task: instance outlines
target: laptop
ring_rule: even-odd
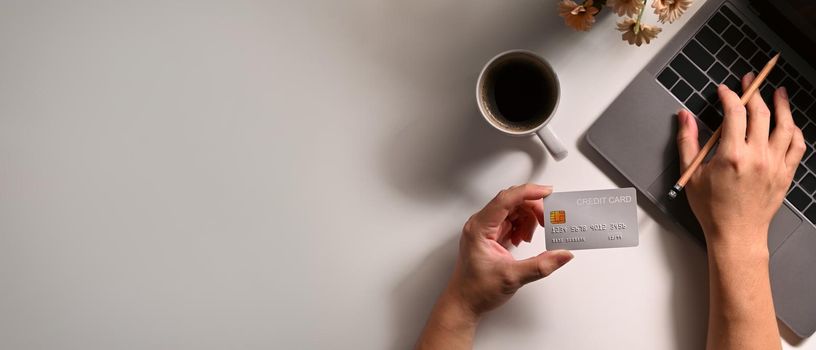
[[[681,226],[704,242],[702,232],[683,195],[672,201],[666,194],[680,175],[675,141],[677,128],[675,112],[683,106],[697,115],[701,146],[721,123],[722,113],[716,90],[717,84],[724,83],[736,91],[741,91],[740,78],[749,71],[758,72],[767,62],[775,51],[782,51],[782,57],[759,91],[768,104],[775,87],[783,85],[788,89],[795,121],[802,130],[808,146],[785,201],[771,223],[768,242],[771,255],[770,268],[772,290],[777,317],[801,338],[808,337],[816,330],[816,194],[816,156],[813,149],[816,138],[816,27],[812,18],[816,17],[816,3],[811,0],[710,0],[705,2],[689,21],[636,77],[587,131],[586,138],[589,144],[649,200]]]

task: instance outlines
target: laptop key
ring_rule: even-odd
[[[789,64],[784,68],[784,69],[792,79],[798,79],[800,76],[800,74],[796,68]]]
[[[812,120],[816,121],[816,104],[812,106],[805,112],[803,113],[811,120]]]
[[[804,152],[803,159],[805,159],[812,155],[814,150],[812,146],[806,143],[805,142],[806,147],[805,154]]]
[[[730,8],[724,6],[720,8],[720,12],[721,12],[733,22],[738,25],[742,25],[742,21]]]
[[[685,101],[689,97],[693,90],[687,83],[681,80],[677,82],[671,90],[672,94],[677,97],[681,101]]]
[[[709,77],[718,83],[722,82],[728,75],[728,71],[723,65],[716,61],[707,72]]]
[[[758,72],[767,64],[771,57],[770,57],[766,54],[762,52],[757,52],[749,61],[749,62],[754,70],[754,71]]]
[[[785,87],[789,96],[793,96],[798,92],[800,88],[799,84],[789,77],[786,77],[781,83],[780,85]]]
[[[799,110],[795,108],[792,112],[793,119],[795,124],[799,127],[801,128],[807,123],[807,119],[803,113]]]
[[[732,25],[722,34],[722,38],[723,38],[725,42],[732,46],[736,46],[740,42],[745,35],[736,27]]]
[[[816,190],[816,177],[812,173],[808,173],[799,183],[800,186],[809,194],[813,194]]]
[[[773,84],[778,86],[786,76],[784,72],[783,72],[779,69],[772,69],[770,73],[768,74],[767,81]]]
[[[811,82],[807,80],[804,76],[802,76],[796,81],[801,85],[802,89],[803,89],[811,93],[814,87],[811,83]]]
[[[720,102],[718,102],[718,98],[717,85],[714,83],[709,83],[701,92],[701,93],[703,97],[707,102],[711,104],[716,104]]]
[[[796,107],[801,109],[806,110],[813,104],[814,98],[807,92],[803,90],[799,90],[801,91],[793,97],[791,101]]]
[[[736,75],[739,77],[741,77],[748,73],[753,71],[752,67],[743,59],[742,58],[738,58],[731,67],[731,71]]]
[[[816,125],[815,127],[813,123],[808,123],[803,129],[802,127],[802,132],[804,137],[807,142],[813,144],[816,139]],[[811,169],[816,170],[816,162],[814,162],[814,167],[808,167]]]
[[[711,106],[709,106],[703,110],[703,112],[698,115],[699,119],[705,123],[711,130],[716,130],[720,126],[722,122],[722,118],[715,108]]]
[[[732,91],[736,92],[740,92],[741,90],[741,81],[733,75],[729,75],[729,77],[722,83],[729,87]]]
[[[706,51],[700,44],[693,40],[690,40],[683,50],[683,51],[687,57],[699,67],[703,70],[707,70],[715,60],[713,56]]]
[[[799,166],[798,164],[796,171],[795,170],[794,180],[799,181],[804,175],[808,173],[807,169],[803,166],[800,164]]]
[[[742,30],[746,35],[746,36],[750,38],[754,38],[758,36],[757,35],[755,31],[746,24],[747,25],[742,26]]]
[[[693,93],[685,102],[685,105],[693,114],[698,115],[707,105],[706,101],[697,93]]]
[[[772,47],[761,37],[756,37],[755,40],[756,45],[758,46],[760,50],[768,54],[771,50],[772,52]]]
[[[811,206],[811,207],[807,209],[804,213],[804,214],[812,223],[816,223],[816,206]]]
[[[722,47],[724,43],[722,39],[714,32],[707,26],[703,26],[695,37],[708,51],[712,52],[716,52]]]
[[[804,163],[806,168],[811,170],[812,172],[815,168],[816,170],[816,157],[809,157]]]
[[[726,29],[729,24],[729,20],[720,13],[715,13],[708,22],[708,25],[716,32],[721,32]]]
[[[803,211],[810,203],[810,198],[801,188],[797,187],[793,187],[786,197],[790,203],[800,211]]]
[[[725,45],[716,55],[719,60],[725,64],[725,66],[729,66],[738,58],[738,54],[731,48]]]
[[[743,57],[748,58],[752,57],[755,53],[759,51],[759,49],[753,42],[753,41],[746,37],[736,46],[736,51]]]
[[[666,67],[657,77],[658,80],[665,88],[670,89],[676,83],[679,78],[677,74],[668,67]]]
[[[708,77],[688,60],[686,57],[680,54],[671,62],[670,66],[693,87],[697,90],[701,90],[709,81]]]

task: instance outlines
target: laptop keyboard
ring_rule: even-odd
[[[721,7],[658,75],[657,80],[702,121],[714,131],[722,123],[722,109],[718,100],[717,85],[722,83],[735,91],[741,91],[740,77],[749,72],[760,72],[776,50],[726,5]],[[789,93],[794,121],[802,129],[808,148],[796,172],[786,199],[812,222],[816,223],[816,159],[813,152],[816,139],[816,104],[814,84],[803,76],[782,57],[766,79],[759,91],[764,100],[771,106],[773,91],[780,86],[785,86]]]

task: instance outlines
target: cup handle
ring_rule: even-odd
[[[563,143],[551,129],[547,124],[536,132],[538,136],[544,144],[555,160],[559,161],[563,159],[567,156],[568,152]]]

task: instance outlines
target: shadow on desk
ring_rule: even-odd
[[[416,268],[400,279],[391,294],[392,313],[395,336],[394,342],[390,349],[396,350],[411,349],[417,340],[436,299],[446,286],[447,279],[453,271],[457,255],[459,234],[456,233],[426,256]]]
[[[648,200],[638,192],[638,205],[665,229],[659,231],[666,234],[655,237],[661,244],[667,264],[671,269],[673,284],[671,302],[674,323],[675,349],[704,349],[706,344],[708,307],[708,276],[707,263],[704,246],[690,234],[671,220]],[[577,147],[591,162],[597,166],[619,187],[632,187],[631,183],[627,180],[591,147],[583,135],[577,142]]]
[[[507,136],[491,128],[478,113],[475,104],[466,103],[465,110],[460,116],[431,116],[430,120],[419,120],[411,123],[390,138],[390,144],[383,148],[382,163],[383,178],[407,197],[425,203],[448,201],[454,198],[463,198],[471,204],[475,210],[482,206],[483,197],[468,187],[476,177],[476,170],[507,153],[520,151],[529,155],[530,171],[516,182],[527,182],[539,175],[547,160],[543,146],[540,142],[532,137],[519,138]]]

